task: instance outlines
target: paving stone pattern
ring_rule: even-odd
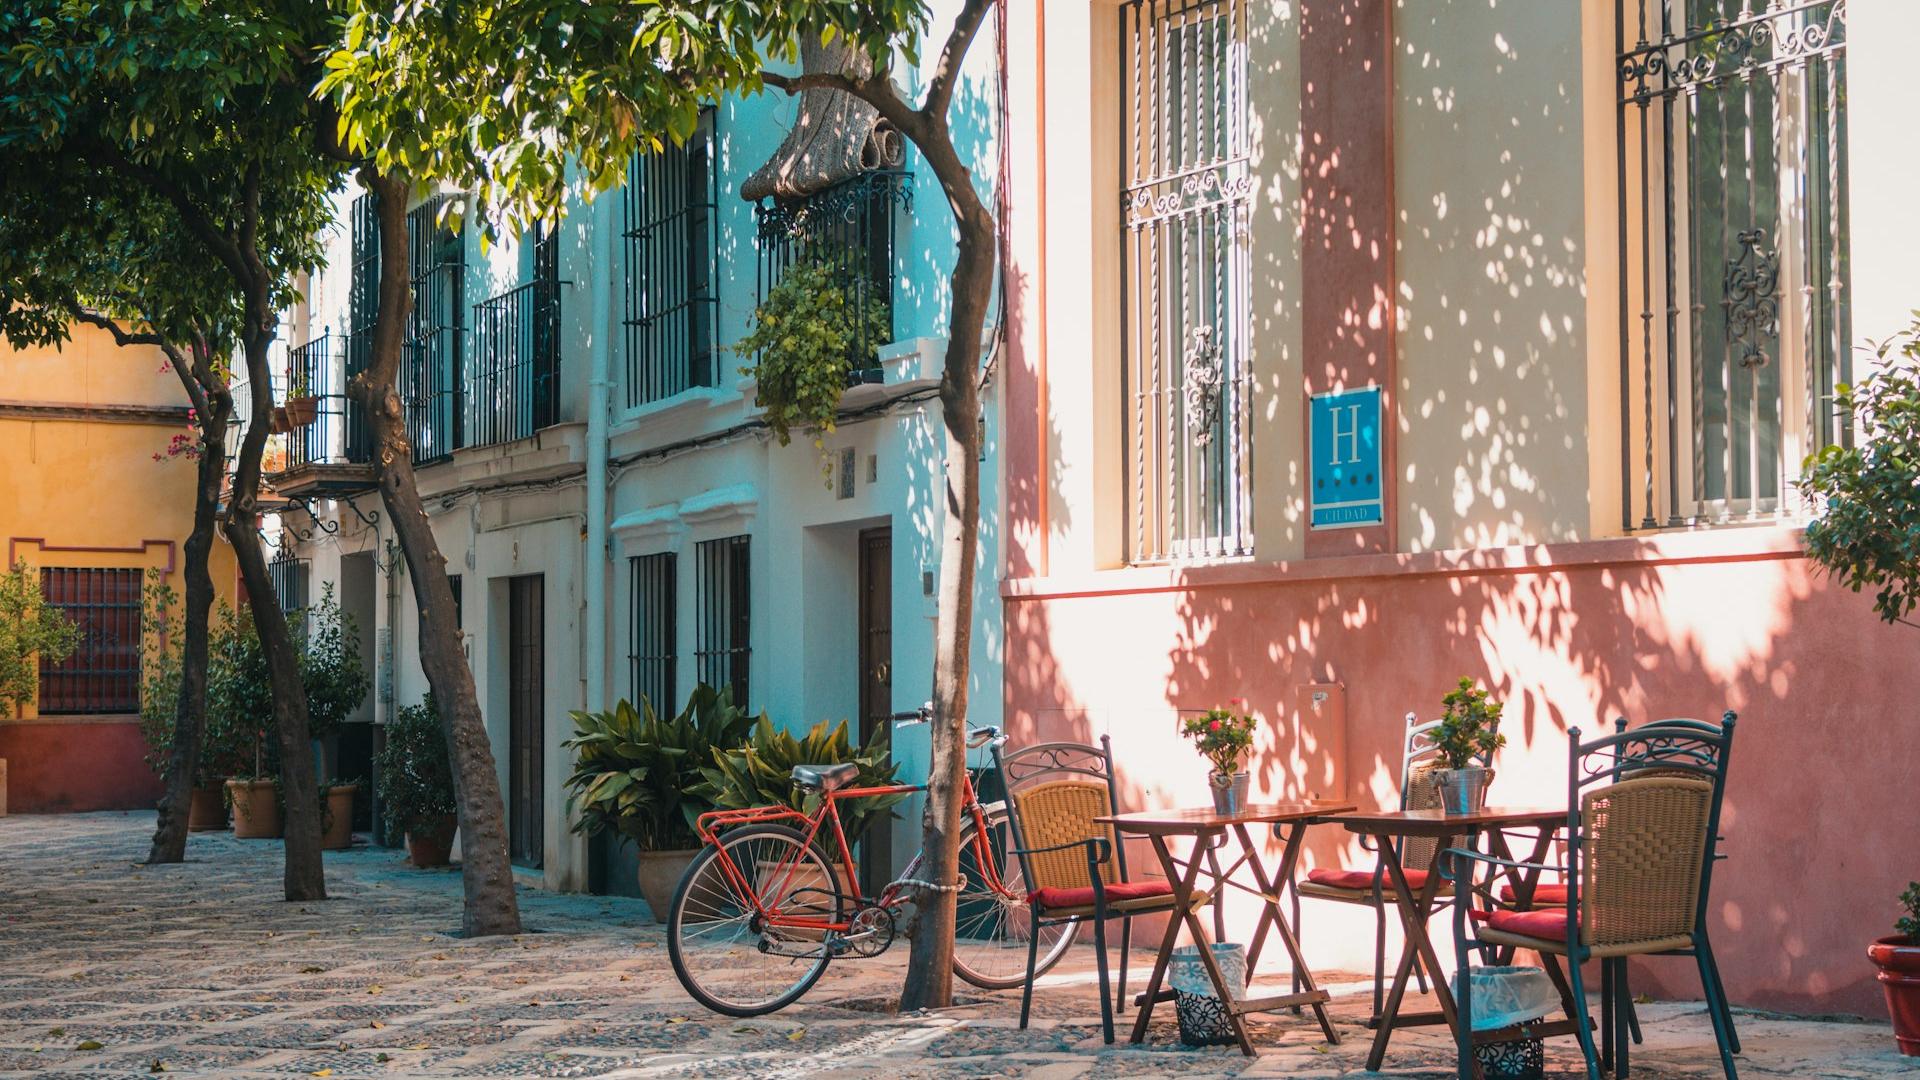
[[[905,943],[880,959],[836,964],[806,1000],[779,1015],[743,1022],[705,1013],[675,983],[660,932],[639,901],[521,891],[526,934],[509,939],[460,939],[458,872],[412,870],[398,851],[366,847],[326,855],[330,901],[300,905],[280,901],[281,845],[195,833],[184,866],[144,867],[152,813],[0,817],[0,1078],[217,1077],[631,1077],[874,1078],[1339,1077],[1365,1074],[1365,982],[1329,972],[1343,1044],[1328,1048],[1309,1019],[1281,1015],[1255,1024],[1261,1057],[1249,1061],[1232,1049],[1181,1047],[1170,1009],[1158,1016],[1144,1047],[1101,1044],[1090,950],[1076,950],[1038,992],[1033,1027],[1017,1029],[1018,993],[969,993],[968,1004],[932,1015],[897,1016],[886,1006],[904,970]],[[1818,1023],[1742,1014],[1745,1077],[1866,1077],[1920,1074],[1892,1051],[1886,1024]],[[1652,1080],[1719,1076],[1710,1030],[1696,1002],[1645,1006],[1648,1043],[1634,1054],[1634,1075]],[[1450,1077],[1451,1048],[1436,1028],[1396,1037],[1385,1076]],[[1563,1039],[1549,1045],[1549,1075],[1580,1076],[1578,1053]]]

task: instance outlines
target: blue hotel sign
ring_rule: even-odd
[[[1376,387],[1314,395],[1310,403],[1310,527],[1317,529],[1383,524],[1382,415],[1381,389]]]

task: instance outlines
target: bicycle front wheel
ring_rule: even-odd
[[[1019,859],[1009,854],[1016,846],[1005,810],[988,813],[984,835],[971,820],[965,824],[959,838],[961,888],[957,898],[956,928],[952,967],[958,977],[982,989],[1006,989],[1021,986],[1025,980],[1030,946],[1037,950],[1034,974],[1046,972],[1065,954],[1077,934],[1080,920],[1040,926],[1036,932]]]
[[[675,975],[694,999],[711,1010],[734,1017],[752,1017],[774,1012],[797,1000],[818,981],[832,958],[825,930],[770,924],[766,914],[834,923],[843,920],[844,900],[837,875],[797,831],[780,826],[768,825],[732,831],[697,855],[684,875],[668,914],[668,950]]]

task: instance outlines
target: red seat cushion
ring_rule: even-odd
[[[1520,911],[1496,910],[1491,912],[1475,910],[1470,913],[1473,919],[1492,929],[1506,933],[1550,941],[1565,941],[1567,936],[1567,913],[1563,910],[1540,910]]]
[[[1568,887],[1564,884],[1540,884],[1535,887],[1532,900],[1535,905],[1554,905],[1563,906],[1567,903]],[[1512,904],[1516,898],[1516,894],[1512,886],[1503,886],[1500,892],[1501,900]]]
[[[1374,872],[1361,870],[1336,870],[1327,868],[1309,870],[1307,880],[1311,883],[1336,888],[1356,890],[1371,890]],[[1428,878],[1428,871],[1408,868],[1405,873],[1409,887],[1416,890],[1423,888]],[[1383,891],[1392,892],[1394,885],[1390,875],[1383,874],[1381,883]]]
[[[1036,890],[1029,895],[1029,901],[1043,908],[1055,909],[1093,906],[1095,899],[1094,888],[1089,886],[1074,888],[1047,887]],[[1170,883],[1164,880],[1149,879],[1144,881],[1107,884],[1104,889],[1106,901],[1110,904],[1122,901],[1144,899],[1160,896],[1170,896],[1173,890]]]

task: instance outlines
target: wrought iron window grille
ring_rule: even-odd
[[[717,347],[718,303],[714,260],[717,249],[718,181],[713,161],[714,141],[713,109],[705,109],[693,134],[684,143],[633,157],[623,195],[625,276],[626,406],[631,408],[668,398],[692,388],[717,385],[720,367]]]
[[[492,445],[525,438],[559,421],[561,292],[566,283],[558,278],[557,237],[541,229],[532,234],[532,280],[474,306],[474,347],[466,380],[464,446]]]
[[[441,220],[441,210],[452,196],[437,195],[409,211],[407,218],[413,303],[403,344],[402,396],[405,406],[408,435],[416,465],[443,460],[465,444],[462,373],[466,348],[465,261],[464,223],[452,229]]]
[[[144,571],[137,569],[95,568],[44,568],[41,572],[42,590],[47,602],[76,623],[82,633],[77,647],[65,661],[54,665],[42,657],[39,669],[39,712],[44,715],[113,714],[138,712],[140,705]]]
[[[700,681],[717,689],[732,687],[734,704],[746,709],[750,701],[749,665],[751,654],[750,594],[751,553],[750,536],[739,535],[696,544],[696,666]]]
[[[1833,405],[1835,387],[1851,380],[1845,86],[1846,0],[1621,0],[1617,25],[1617,148],[1622,526],[1629,530],[1757,520],[1796,513],[1791,484],[1801,459],[1824,444],[1851,442],[1850,423]]]
[[[857,311],[877,299],[892,317],[895,309],[894,266],[899,224],[913,213],[913,173],[903,170],[868,170],[800,200],[763,199],[756,207],[756,240],[758,252],[757,299],[763,300],[789,266],[804,259],[820,260],[832,268],[837,282],[850,293],[850,310]],[[849,359],[849,384],[880,382],[880,372],[864,361],[886,342],[870,342],[860,335]]]
[[[1122,228],[1122,369],[1127,407],[1128,559],[1134,563],[1246,557],[1253,553],[1252,504],[1249,229],[1254,180],[1249,151],[1245,0],[1127,0],[1119,10],[1123,93]]]
[[[631,586],[631,615],[629,641],[631,688],[636,704],[642,700],[652,703],[657,715],[670,715],[677,707],[676,679],[677,655],[677,556],[672,552],[630,558]]]

